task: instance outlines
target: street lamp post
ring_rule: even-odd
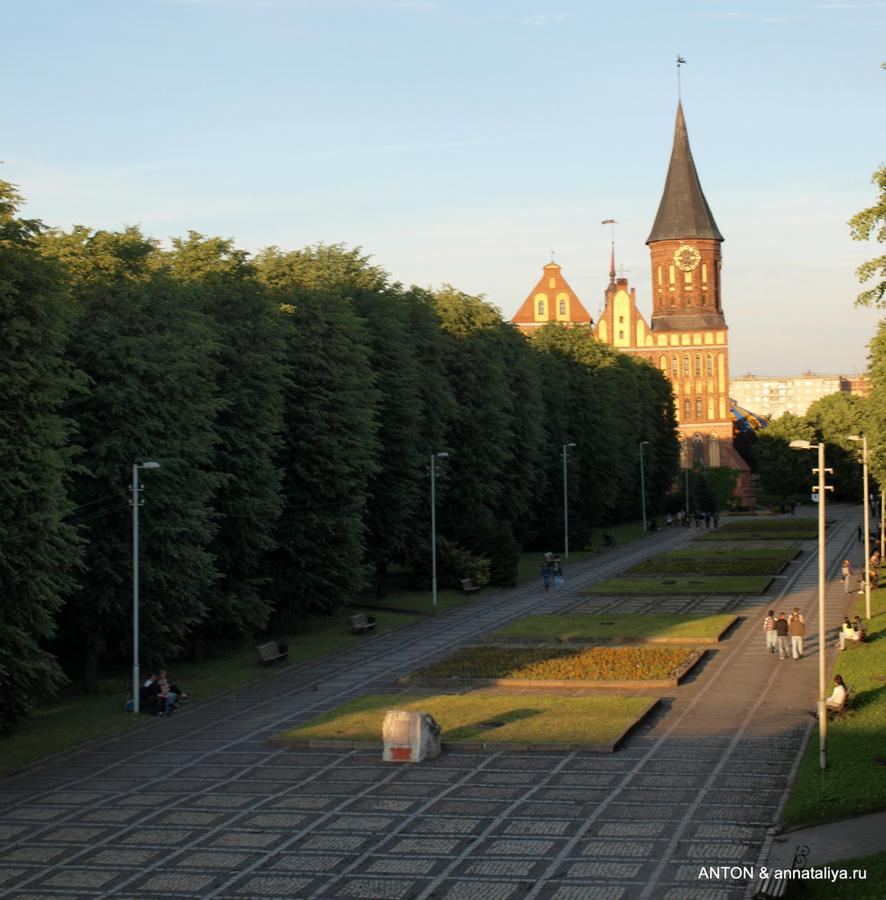
[[[862,441],[862,453],[864,496],[864,544],[865,574],[866,619],[871,619],[871,601],[870,540],[870,520],[868,447],[866,435],[858,436],[848,436],[848,440],[856,442]]]
[[[139,501],[138,469],[155,469],[160,468],[160,464],[156,462],[149,462],[142,465],[134,464],[131,489],[133,494],[131,503],[133,511],[133,711],[137,714],[140,709],[139,619],[139,507],[143,501]]]
[[[645,498],[644,454],[643,447],[649,444],[649,441],[641,441],[639,445],[640,464],[641,498],[643,522],[643,530],[647,531],[646,503]]]
[[[826,663],[825,592],[826,588],[825,557],[825,492],[834,488],[825,485],[825,474],[834,470],[825,468],[825,445],[823,441],[816,445],[811,444],[808,440],[795,440],[790,443],[791,449],[799,450],[818,449],[818,468],[812,471],[818,474],[818,485],[813,487],[813,491],[818,493],[819,508],[818,513],[818,579],[819,607],[818,611],[819,625],[819,698],[817,706],[820,740],[820,767],[823,771],[826,767],[826,741],[827,721],[826,698]]]
[[[567,560],[569,556],[568,523],[568,487],[567,464],[567,452],[568,448],[575,447],[575,443],[563,444],[562,450],[563,456],[563,484],[564,516],[564,556]]]
[[[437,564],[436,541],[436,501],[435,497],[436,465],[436,459],[448,457],[449,454],[445,452],[436,453],[431,455],[431,466],[430,470],[431,478],[431,532],[432,554],[432,604],[435,608],[437,601]]]

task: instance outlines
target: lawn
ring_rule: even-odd
[[[592,647],[586,648],[540,647],[516,647],[497,645],[463,648],[436,662],[411,673],[409,677],[419,679],[458,678],[479,679],[572,680],[619,681],[624,680],[656,680],[669,678],[687,662],[693,651],[682,647]]]
[[[839,654],[835,673],[841,674],[847,684],[853,684],[856,693],[851,712],[846,719],[829,721],[827,735],[827,769],[822,773],[819,767],[819,744],[817,731],[813,733],[798,772],[798,777],[783,814],[784,825],[793,825],[824,820],[835,820],[886,808],[886,778],[883,773],[886,762],[886,622],[886,611],[879,609],[868,623],[868,644]]]
[[[724,576],[680,577],[676,576],[662,579],[651,577],[620,577],[608,579],[579,593],[591,595],[639,595],[662,594],[709,594],[750,595],[763,594],[772,579],[767,576]]]
[[[549,640],[564,642],[582,640],[615,640],[706,641],[714,641],[737,618],[732,615],[607,615],[535,615],[524,618],[492,633],[492,638]]]
[[[381,741],[384,715],[387,710],[398,709],[430,713],[442,728],[441,737],[446,742],[549,743],[612,743],[651,706],[650,698],[625,697],[577,698],[534,696],[490,696],[474,693],[466,695],[372,695],[359,698],[278,736],[275,740],[310,740]],[[503,727],[483,728],[481,723],[504,722]]]
[[[827,868],[839,873],[846,872],[846,878],[839,877],[834,880],[817,880],[809,879],[794,881],[790,883],[786,897],[801,900],[883,900],[886,877],[886,852],[868,856],[847,859],[827,864]],[[856,872],[865,874],[863,879],[854,877]],[[812,865],[816,868],[824,867]]]
[[[74,748],[87,741],[129,730],[152,721],[147,715],[136,716],[124,710],[124,704],[131,695],[131,674],[122,674],[103,679],[97,687],[88,691],[78,686],[65,687],[56,699],[42,705],[11,734],[0,738],[0,774],[8,773],[27,764]],[[180,662],[169,664],[170,678],[190,694],[189,704],[271,677],[280,667],[261,667],[254,646],[233,649],[227,648],[201,663]],[[354,634],[347,623],[336,616],[299,621],[297,626],[290,626],[282,640],[290,645],[289,664],[297,664],[352,644],[375,639]],[[393,613],[377,613],[379,632],[413,622],[414,618]]]

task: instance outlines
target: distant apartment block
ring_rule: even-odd
[[[841,392],[866,396],[868,389],[867,379],[863,376],[823,375],[808,372],[801,375],[780,378],[772,377],[757,377],[750,374],[730,380],[730,396],[740,406],[756,414],[776,418],[787,412],[799,416],[804,415],[812,403],[825,396]]]

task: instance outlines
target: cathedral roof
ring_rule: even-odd
[[[678,240],[690,238],[724,240],[718,229],[700,185],[689,145],[687,132],[681,104],[678,103],[673,149],[663,194],[652,230],[646,243],[664,240]]]
[[[541,327],[549,322],[558,322],[564,324],[592,324],[593,320],[563,276],[559,265],[552,262],[544,266],[543,275],[512,320],[513,324],[525,332]]]

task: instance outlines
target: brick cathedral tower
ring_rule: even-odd
[[[721,245],[724,239],[717,226],[700,184],[690,149],[682,105],[678,105],[673,147],[661,202],[647,243],[651,254],[653,306],[649,327],[636,306],[635,296],[624,278],[615,279],[614,260],[606,295],[606,307],[595,330],[597,338],[652,362],[669,378],[673,388],[681,445],[682,466],[689,469],[696,461],[713,468],[725,466],[741,472],[737,491],[745,505],[754,504],[748,466],[732,446],[733,427],[729,399],[728,331],[721,304]]]

